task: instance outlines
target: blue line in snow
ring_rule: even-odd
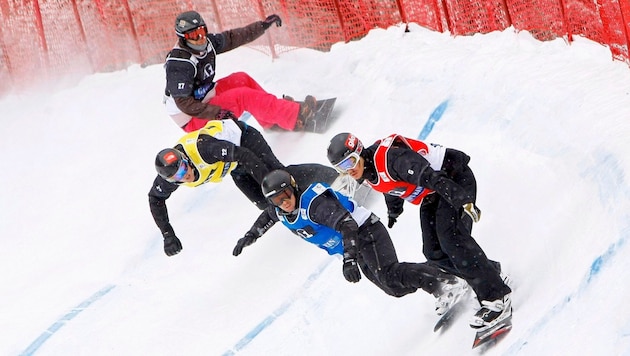
[[[430,115],[422,130],[418,136],[418,140],[422,140],[426,139],[432,130],[436,122],[440,120],[444,112],[448,106],[449,100],[447,99],[438,105]]]
[[[237,352],[244,348],[259,334],[279,317],[284,314],[297,299],[298,295],[295,295],[287,301],[286,301],[278,308],[257,325],[240,340],[236,344],[231,350],[225,352],[222,356],[233,356]],[[317,270],[308,277],[306,281],[299,290],[302,292],[306,290],[317,280],[328,265],[330,265],[331,261],[336,260],[333,258],[328,258],[325,262],[321,264]]]
[[[570,302],[581,295],[601,273],[604,267],[609,266],[619,254],[620,250],[625,246],[630,239],[630,225],[626,224],[620,231],[618,240],[611,244],[604,253],[595,258],[580,285],[576,290],[568,295],[559,303],[553,306],[551,310],[539,320],[526,334],[510,346],[507,354],[515,354],[525,348],[528,343],[527,339],[542,332],[547,323],[563,309],[568,306]],[[604,206],[614,207],[621,201],[625,201],[630,196],[630,192],[624,180],[624,173],[617,161],[615,156],[605,151],[595,152],[596,167],[587,167],[584,172],[583,177],[592,180],[598,188],[600,203]],[[622,216],[621,221],[625,222],[629,221],[628,216]]]
[[[82,311],[101,298],[113,289],[116,285],[110,285],[103,288],[94,294],[89,298],[74,308],[68,313],[59,319],[53,324],[33,342],[27,347],[28,348],[19,355],[23,356],[30,356],[40,348],[46,340],[52,336],[56,332],[68,321],[69,321],[78,315]]]
[[[603,267],[610,264],[618,253],[621,247],[625,245],[630,238],[630,227],[627,227],[622,230],[619,240],[609,247],[605,253],[597,257],[592,264],[590,269],[581,283],[578,289],[564,297],[562,301],[555,305],[525,333],[526,334],[513,343],[508,350],[507,354],[514,355],[523,350],[528,343],[528,339],[542,332],[546,325],[575,299],[581,295],[585,289],[589,287],[601,271]]]
[[[225,352],[222,356],[232,356],[244,348],[259,334],[279,317],[286,312],[293,303],[297,300],[297,296],[295,296],[284,303],[256,326],[241,339],[236,344],[232,349]],[[425,139],[432,130],[434,125],[442,116],[448,104],[448,100],[445,100],[434,109],[424,126],[418,138],[421,139]],[[328,259],[325,263],[320,266],[317,271],[310,275],[305,283],[300,290],[303,291],[309,288],[312,283],[319,278],[323,271],[330,263],[334,259]]]

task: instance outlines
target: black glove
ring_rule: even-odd
[[[361,276],[357,262],[357,254],[356,239],[352,238],[344,245],[343,262],[343,274],[345,278],[348,282],[355,283],[360,281]]]
[[[396,217],[388,216],[388,228],[392,228],[397,221],[397,219]]]
[[[236,256],[240,255],[244,247],[248,246],[254,243],[257,239],[257,238],[253,233],[248,231],[243,238],[242,238],[238,240],[236,245],[233,250],[233,255]]]
[[[216,119],[221,120],[227,119],[238,120],[238,119],[231,111],[223,109],[222,108],[216,116]]]
[[[179,253],[182,249],[182,245],[180,241],[175,235],[170,233],[166,233],[165,235],[164,233],[164,250],[167,256],[173,256]]]
[[[392,228],[397,221],[397,218],[402,214],[403,210],[402,206],[399,207],[401,208],[392,208],[388,209],[388,225],[387,223],[388,228]]]
[[[279,27],[282,25],[282,21],[278,14],[271,14],[273,15],[269,15],[266,19],[262,21],[262,25],[265,30],[269,28],[274,22],[278,28]]]
[[[343,274],[345,278],[348,282],[354,283],[359,282],[361,278],[361,274],[358,266],[356,258],[344,258],[343,265]]]

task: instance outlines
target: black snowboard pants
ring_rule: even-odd
[[[490,301],[499,299],[512,291],[503,281],[500,276],[500,264],[488,259],[485,253],[471,235],[473,221],[469,216],[464,214],[461,207],[455,208],[437,194],[437,192],[426,197],[423,201],[420,208],[420,218],[422,233],[424,255],[429,263],[466,280],[477,295],[479,301],[486,300]],[[451,177],[472,195],[476,197],[476,182],[472,170],[466,165],[455,174],[451,173]]]
[[[386,293],[396,297],[401,297],[410,293],[414,293],[417,289],[421,289],[432,295],[437,292],[442,281],[452,280],[453,276],[425,263],[415,263],[399,262],[393,243],[387,230],[376,215],[372,214],[371,218],[358,229],[358,248],[359,252],[357,261],[365,277],[371,281]]]
[[[279,161],[262,135],[259,131],[243,122],[237,120],[237,123],[243,132],[240,146],[248,149],[257,155],[263,162],[269,171],[277,169],[285,169],[284,165]],[[260,186],[261,182],[257,182],[255,178],[239,165],[231,173],[234,182],[242,193],[261,210],[265,209],[268,204],[262,193]]]

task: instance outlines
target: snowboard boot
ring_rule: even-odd
[[[486,327],[491,327],[504,320],[512,315],[511,298],[511,294],[507,294],[503,298],[492,301],[483,300],[481,303],[482,306],[470,320],[470,326],[476,329]]]
[[[435,310],[438,316],[445,314],[449,310],[465,295],[468,290],[468,285],[466,281],[458,277],[454,277],[454,280],[448,282],[442,283],[438,291],[433,294],[437,299],[435,303]]]
[[[313,118],[317,109],[317,101],[315,97],[308,94],[305,98],[304,102],[300,102],[300,107],[298,115],[294,129],[294,131],[302,131],[306,128],[309,123]]]

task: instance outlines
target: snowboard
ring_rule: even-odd
[[[336,116],[332,114],[335,103],[337,98],[329,98],[327,99],[317,100],[317,107],[315,113],[313,117],[307,121],[304,127],[304,131],[309,132],[318,133],[322,133],[326,132],[329,127],[336,118]]]
[[[483,353],[493,346],[512,329],[512,315],[510,312],[510,315],[496,324],[494,325],[477,329],[472,348],[478,348]],[[502,274],[503,282],[509,286],[514,290],[513,282],[509,274]]]
[[[486,351],[493,346],[504,336],[512,329],[512,316],[510,316],[496,324],[492,326],[480,329],[476,333],[472,348],[474,349],[477,348],[482,352]]]

